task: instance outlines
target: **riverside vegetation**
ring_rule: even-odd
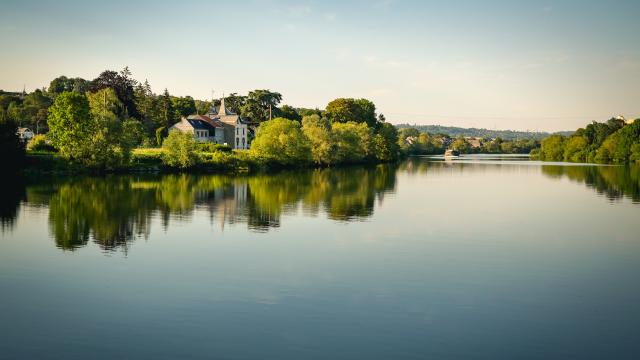
[[[233,93],[225,98],[227,108],[239,114],[250,122],[255,134],[249,151],[235,151],[226,146],[209,143],[197,143],[191,135],[166,131],[183,116],[205,113],[220,102],[195,100],[191,96],[179,97],[171,96],[166,89],[162,95],[152,93],[148,80],[142,83],[133,79],[129,70],[125,69],[119,72],[105,71],[91,81],[78,78],[59,77],[53,80],[48,87],[26,94],[0,92],[0,119],[4,136],[9,138],[2,144],[17,155],[5,160],[14,169],[26,166],[29,170],[50,172],[158,170],[168,169],[213,170],[234,170],[258,168],[318,166],[394,161],[400,156],[397,129],[385,121],[384,114],[377,115],[375,105],[367,99],[338,98],[329,103],[325,110],[298,108],[280,104],[283,95],[267,90],[254,90],[243,96]],[[27,155],[24,159],[24,145],[17,140],[16,128],[29,126],[38,133],[27,145]]]
[[[640,162],[640,118],[628,123],[622,118],[612,118],[605,122],[593,122],[585,127],[577,130],[572,136],[552,135],[542,140],[540,149],[534,149],[531,153],[532,157],[545,161],[590,162],[610,164],[627,164]]]

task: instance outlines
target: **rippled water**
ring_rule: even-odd
[[[434,157],[413,158],[397,166],[356,167],[242,176],[145,175],[51,179],[16,179],[0,190],[0,358],[99,358],[348,359],[550,359],[640,359],[638,324],[640,320],[640,169],[633,167],[579,165],[534,162],[521,157],[472,156],[449,159]]]

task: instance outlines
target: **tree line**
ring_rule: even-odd
[[[532,151],[532,156],[547,161],[590,162],[600,163],[623,164],[632,163],[640,161],[640,118],[627,124],[623,118],[619,117],[610,119],[605,122],[593,122],[585,127],[577,129],[572,136],[553,135],[542,140],[540,149]]]
[[[53,79],[47,88],[37,89],[30,93],[16,93],[0,92],[0,129],[4,138],[2,145],[7,154],[14,153],[12,168],[19,167],[24,158],[24,144],[15,138],[17,127],[29,127],[38,134],[27,146],[32,153],[55,151],[58,157],[87,168],[107,170],[122,168],[130,165],[134,148],[160,147],[168,135],[168,129],[182,117],[194,114],[206,114],[213,106],[220,106],[220,100],[197,100],[189,96],[171,96],[166,88],[162,94],[154,94],[148,81],[141,82],[134,79],[127,67],[120,71],[105,70],[92,80],[62,76]],[[280,93],[265,89],[256,89],[243,96],[233,92],[225,98],[225,106],[251,123],[257,134],[257,148],[251,152],[251,159],[265,163],[288,165],[313,163],[319,165],[328,165],[369,161],[387,161],[398,158],[397,134],[393,126],[386,123],[383,114],[377,115],[375,106],[370,100],[338,98],[329,103],[324,110],[293,107],[281,104],[283,98]],[[185,160],[184,153],[202,150],[187,140],[171,139],[162,158],[165,165],[176,167],[190,167],[200,158]],[[230,156],[216,151],[209,151],[209,155],[219,159]],[[274,133],[278,128],[282,131],[294,130],[292,134],[278,134],[275,140]],[[182,161],[176,162],[172,155],[183,155]],[[246,161],[248,156],[237,156]],[[274,147],[279,141],[281,148]]]
[[[408,127],[404,127],[399,130],[398,142],[401,152],[410,155],[437,155],[442,154],[448,149],[456,150],[463,154],[485,153],[490,154],[528,154],[533,149],[539,147],[539,141],[532,138],[507,140],[499,137],[495,138],[474,138],[459,136],[453,138],[450,134],[421,132],[418,128]]]

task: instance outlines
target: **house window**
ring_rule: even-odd
[[[243,131],[242,132],[243,135],[245,135],[245,128],[242,128]]]
[[[240,146],[239,145],[239,138],[236,138],[236,147]]]

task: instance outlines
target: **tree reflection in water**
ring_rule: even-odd
[[[26,204],[49,207],[48,218],[50,232],[58,247],[65,250],[75,250],[92,241],[106,251],[121,249],[126,252],[130,243],[136,239],[149,237],[152,218],[158,218],[166,229],[172,221],[188,221],[196,211],[208,211],[211,221],[217,221],[222,224],[246,223],[251,230],[263,232],[280,225],[282,215],[302,210],[307,214],[318,215],[323,211],[331,220],[350,221],[372,216],[375,199],[382,200],[384,193],[395,188],[395,168],[391,164],[364,168],[325,169],[253,175],[198,175],[176,174],[160,176],[110,176],[102,178],[86,177],[42,184],[38,183],[27,185],[25,197],[24,183],[18,182],[24,190],[11,192],[18,197],[10,203],[3,201],[2,216],[3,229],[14,222],[21,198],[26,198]]]
[[[548,177],[560,179],[565,177],[573,181],[585,184],[587,186],[594,189],[598,194],[606,196],[610,200],[616,200],[624,198],[629,198],[635,203],[640,203],[640,166],[562,166],[542,165],[542,173]]]

